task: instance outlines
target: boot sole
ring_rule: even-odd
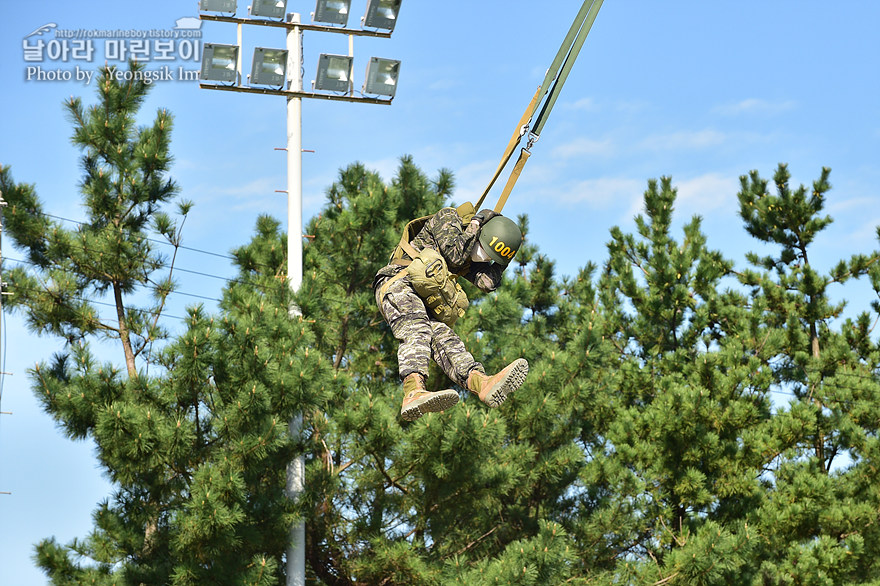
[[[407,421],[415,421],[423,415],[430,412],[442,412],[452,407],[457,404],[460,398],[458,392],[450,389],[432,393],[431,395],[420,399],[409,404],[401,410],[401,417]]]
[[[506,401],[507,397],[524,383],[529,370],[528,362],[524,359],[520,358],[513,362],[509,371],[502,380],[497,383],[494,387],[490,389],[483,401],[487,405],[492,408],[496,408]]]

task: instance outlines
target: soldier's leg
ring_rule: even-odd
[[[429,392],[425,389],[424,380],[427,376],[430,356],[432,331],[424,304],[421,299],[410,286],[408,278],[402,278],[394,282],[385,290],[379,285],[376,297],[381,313],[391,327],[393,335],[401,341],[398,351],[399,373],[404,383],[404,397],[400,415],[404,420],[413,421],[426,413],[443,411],[455,405],[459,399],[458,393],[452,390]]]
[[[468,390],[478,395],[481,401],[492,407],[497,407],[504,402],[509,395],[523,384],[528,373],[529,367],[528,362],[522,358],[518,358],[498,373],[492,376],[488,376],[480,370],[472,370],[468,378],[467,385]]]
[[[451,327],[441,322],[431,320],[430,325],[433,331],[431,342],[432,357],[452,381],[462,387],[467,387],[469,373],[475,369],[483,373],[483,366],[475,360],[472,354],[468,351],[460,338]]]
[[[431,338],[432,332],[424,303],[409,284],[409,279],[405,277],[391,283],[383,297],[381,284],[377,290],[377,303],[384,318],[391,328],[393,334],[400,342],[398,353],[399,372],[401,380],[413,373],[418,373],[426,378],[428,374],[428,368],[431,352]]]

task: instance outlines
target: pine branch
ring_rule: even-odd
[[[404,494],[408,494],[407,489],[399,484],[393,479],[390,476],[385,469],[379,456],[374,453],[370,452],[369,455],[375,460],[377,468],[386,479],[388,481],[389,485],[400,490]]]
[[[660,586],[667,583],[677,577],[680,573],[681,572],[677,571],[662,579],[655,582],[654,582],[652,586]]]
[[[491,529],[476,539],[467,544],[467,545],[458,551],[454,553],[447,554],[445,557],[456,556],[465,553],[477,545],[492,534],[502,526],[500,524],[495,526]]]

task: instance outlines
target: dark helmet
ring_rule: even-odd
[[[482,226],[479,238],[479,243],[485,251],[494,261],[506,266],[511,261],[521,245],[523,238],[522,233],[517,224],[507,217],[498,215],[493,217]]]

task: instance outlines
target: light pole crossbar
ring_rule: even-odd
[[[295,23],[283,21],[278,21],[247,18],[219,16],[221,15],[200,14],[199,17],[202,20],[233,23],[238,24],[250,24],[290,29],[297,28],[301,30],[336,33],[350,35],[383,38],[391,38],[391,31],[376,31],[338,27],[324,25]]]
[[[335,101],[358,102],[372,104],[390,105],[393,98],[389,99],[383,99],[364,97],[358,97],[342,95],[322,94],[311,92],[265,88],[235,85],[220,85],[200,83],[199,87],[203,89],[209,89],[269,95],[278,95],[285,96],[289,98],[311,98]]]

